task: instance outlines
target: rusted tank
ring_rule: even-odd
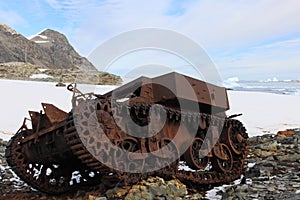
[[[226,115],[225,111],[229,109],[229,104],[226,89],[177,73],[171,73],[153,78],[141,77],[106,94],[102,95],[91,93],[83,94],[79,92],[73,84],[67,87],[73,92],[72,104],[73,108],[68,114],[51,104],[42,103],[44,112],[29,112],[31,119],[31,128],[26,127],[26,119],[21,127],[8,143],[6,151],[6,158],[8,163],[18,176],[34,188],[47,193],[56,194],[62,193],[88,185],[94,185],[100,183],[103,177],[119,180],[125,184],[132,184],[147,176],[154,175],[165,177],[175,177],[184,182],[188,182],[200,185],[210,185],[228,183],[240,177],[245,171],[245,162],[248,145],[248,136],[242,123]]]

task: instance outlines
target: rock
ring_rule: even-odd
[[[118,198],[123,196],[127,194],[128,190],[129,189],[123,188],[112,188],[114,189],[110,189],[106,191],[106,196],[109,198]]]
[[[179,197],[183,197],[188,194],[186,186],[183,184],[178,180],[169,180],[171,181],[167,181],[167,189],[166,187],[167,195],[170,196]]]
[[[268,191],[273,192],[276,190],[274,186],[269,186],[267,189]]]
[[[285,154],[287,155],[279,156],[275,156],[276,160],[283,162],[283,161],[296,162],[300,162],[300,154]]]
[[[243,185],[239,185],[236,189],[237,192],[247,192],[249,187],[248,185],[244,184]]]
[[[248,193],[240,192],[238,193],[237,193],[234,195],[238,198],[236,199],[248,199],[246,198],[247,194]]]
[[[179,181],[177,180],[164,181],[164,179],[157,177],[150,177],[146,180],[144,180],[135,185],[134,185],[129,189],[127,189],[115,188],[107,191],[106,194],[108,198],[115,198],[119,197],[124,196],[126,200],[145,199],[153,199],[162,197],[167,198],[176,199],[180,199],[188,194],[186,186]]]
[[[253,151],[253,155],[254,154],[259,157],[263,158],[271,156],[273,156],[277,155],[277,152],[271,151],[267,151],[260,149],[256,149]]]
[[[167,194],[166,190],[166,186],[162,185],[160,186],[155,184],[151,184],[150,186],[149,184],[149,191],[155,196],[166,196]]]
[[[192,195],[186,196],[182,199],[187,200],[198,200],[203,198],[203,196],[199,193],[197,193]]]
[[[284,186],[286,185],[280,185],[276,188],[278,188],[278,190],[284,191],[288,189]]]
[[[248,195],[252,198],[258,198],[259,196],[259,194],[257,193],[252,194]]]
[[[247,179],[248,178],[255,177],[259,177],[260,175],[260,167],[256,165],[254,167],[250,168],[248,172],[246,174]]]
[[[105,197],[95,197],[95,199],[93,200],[107,200],[107,198]]]
[[[61,82],[59,82],[54,86],[59,87],[65,87],[67,85]]]
[[[282,131],[278,131],[277,134],[278,137],[291,137],[295,134],[294,130],[288,129],[289,130]]]

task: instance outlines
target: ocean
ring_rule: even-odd
[[[300,80],[277,80],[276,78],[263,81],[246,81],[240,80],[237,78],[230,78],[224,81],[224,86],[230,89],[238,91],[248,91],[263,92],[279,94],[291,95],[295,95],[300,96]]]

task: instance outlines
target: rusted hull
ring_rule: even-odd
[[[248,137],[245,129],[240,121],[225,117],[225,111],[229,108],[225,89],[211,85],[202,85],[205,83],[174,73],[152,79],[143,77],[103,96],[82,94],[73,98],[74,107],[70,113],[66,113],[50,104],[43,104],[44,112],[30,112],[32,124],[32,128],[28,129],[24,124],[7,145],[6,156],[8,163],[21,178],[29,184],[43,192],[55,194],[66,192],[80,187],[84,185],[91,185],[99,183],[104,176],[116,180],[123,180],[125,184],[133,184],[143,177],[154,175],[165,177],[176,177],[182,181],[205,185],[228,183],[240,177],[245,171],[245,161],[247,153]],[[185,100],[189,106],[191,101],[200,107],[200,112],[196,112],[188,106],[179,108],[176,98]],[[190,97],[181,84],[180,80],[183,76],[191,86],[191,90],[197,93],[194,97]],[[190,168],[190,170],[181,170],[181,165]],[[219,101],[219,94],[223,98]]]

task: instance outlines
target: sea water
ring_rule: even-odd
[[[250,91],[263,92],[279,94],[294,95],[299,95],[300,97],[300,80],[278,80],[275,78],[266,80],[250,81],[246,81],[240,80],[237,78],[230,78],[226,80],[225,80],[223,86],[233,90],[240,91]]]

